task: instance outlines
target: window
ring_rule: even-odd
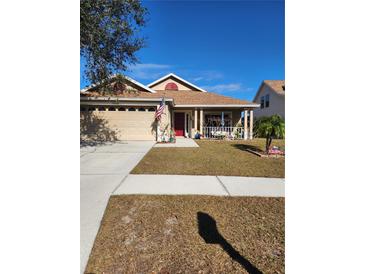
[[[268,108],[269,106],[269,95],[268,93],[265,97],[265,107]]]
[[[265,98],[263,95],[260,100],[260,108],[263,109],[264,107],[265,102]]]
[[[218,127],[222,126],[222,114],[218,114],[218,113],[216,114],[206,114],[205,117],[205,126],[210,127]],[[227,127],[231,127],[232,125],[232,120],[229,114],[224,114],[224,126]]]
[[[105,107],[102,106],[97,109],[100,111],[105,111]]]
[[[149,113],[150,112],[154,112],[155,110],[155,108],[151,107],[152,108],[148,108]]]
[[[86,111],[86,108],[84,107],[80,107],[80,111],[83,111],[81,112]]]
[[[138,111],[144,111],[142,112],[146,111],[145,108],[139,108]]]
[[[121,107],[117,110],[121,111],[125,111],[127,110],[123,107]]]
[[[136,109],[134,108],[129,108],[129,111],[136,111]]]
[[[95,107],[91,106],[89,106],[88,109],[88,111],[95,111]]]
[[[115,111],[115,107],[109,107],[109,109],[107,110],[111,111]]]

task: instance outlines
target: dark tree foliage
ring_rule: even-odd
[[[269,117],[261,117],[256,120],[254,126],[254,132],[256,137],[259,137],[266,138],[266,142],[265,149],[268,154],[273,138],[285,138],[285,121],[280,117],[281,116],[276,114]]]
[[[145,39],[138,36],[140,29],[145,26],[147,11],[138,0],[80,0],[80,53],[86,60],[86,66],[85,75],[91,83],[99,83],[103,86],[107,87],[107,81],[113,73],[121,73],[127,69],[128,64],[133,64],[137,62],[135,52],[145,46]],[[116,78],[121,80],[121,77]]]

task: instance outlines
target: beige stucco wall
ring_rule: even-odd
[[[159,122],[159,126],[161,130],[161,132],[162,134],[165,129],[167,134],[169,136],[170,136],[171,122],[171,108],[169,105],[165,105],[164,111]]]
[[[261,104],[260,103],[260,98],[269,94],[270,98],[269,103],[270,101],[270,104],[268,108],[255,108],[254,113],[254,118],[258,118],[262,116],[270,116],[275,114],[279,114],[281,117],[285,119],[285,96],[279,95],[270,88],[268,86],[264,85],[260,91],[255,101],[255,103]]]
[[[92,111],[88,112],[84,111],[80,115],[80,130],[81,138],[87,139],[91,139],[95,141],[104,141],[127,140],[155,140],[156,136],[156,126],[154,117],[155,113],[154,112],[138,111]]]
[[[192,90],[191,88],[186,85],[185,85],[179,81],[174,79],[165,79],[165,80],[156,85],[151,87],[154,90],[165,90],[165,88],[166,84],[171,82],[176,84],[177,85],[179,90]]]

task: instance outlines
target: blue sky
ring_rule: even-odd
[[[140,50],[137,54],[140,64],[131,66],[126,74],[143,84],[147,84],[171,72],[207,90],[236,98],[252,100],[262,80],[267,79],[284,79],[285,74],[284,43],[284,1],[259,1],[142,1],[143,5],[149,9],[148,23],[141,34],[147,38],[147,47]],[[81,75],[81,88],[88,84]]]

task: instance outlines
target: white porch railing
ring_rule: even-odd
[[[203,127],[202,136],[205,138],[224,139],[224,138],[235,139],[243,139],[244,137],[244,128],[242,127]]]

